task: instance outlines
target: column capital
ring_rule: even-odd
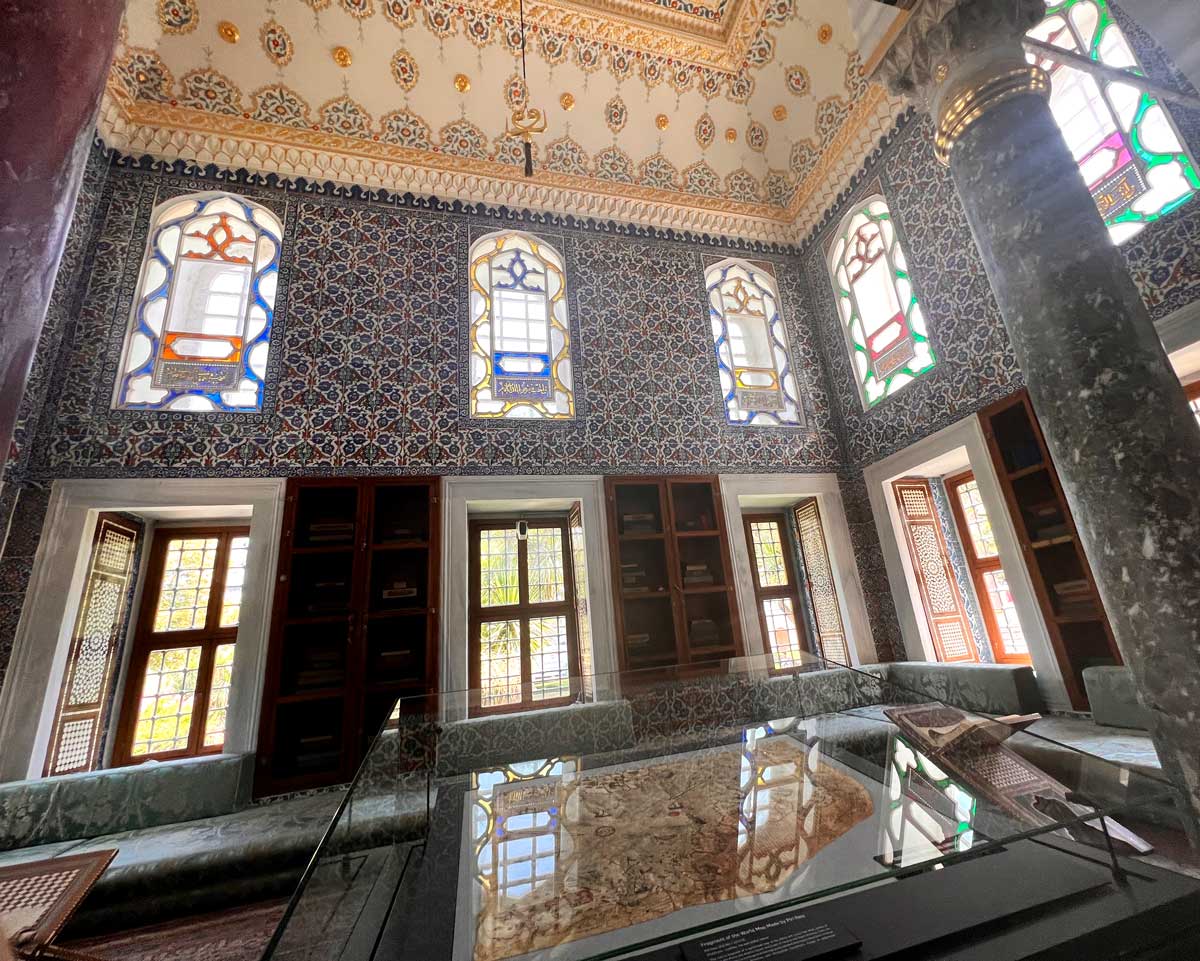
[[[911,96],[933,115],[937,128],[935,147],[939,160],[947,163],[950,150],[964,129],[994,105],[1022,93],[1049,94],[1049,78],[1041,68],[1028,63],[1021,42],[1026,31],[1045,16],[1045,0],[914,0],[910,15],[875,74],[887,84],[892,93]]]

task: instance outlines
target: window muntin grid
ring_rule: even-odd
[[[781,310],[776,282],[767,270],[743,260],[729,258],[706,269],[705,277],[715,354],[727,421],[732,424],[758,426],[801,425],[804,421],[785,323]]]
[[[209,193],[171,199],[155,208],[112,405],[119,409],[219,412],[257,411],[262,409],[281,248],[282,226],[278,218],[264,208],[233,194]]]
[[[926,322],[914,290],[905,255],[899,241],[887,202],[878,194],[855,205],[842,220],[830,250],[829,267],[837,308],[863,406],[869,409],[934,367],[936,363]]]
[[[555,249],[533,235],[510,230],[483,236],[472,245],[470,257],[471,314],[469,372],[469,404],[471,417],[509,419],[572,419],[575,415],[573,372],[563,259]]]
[[[1100,81],[1070,65],[1030,52],[1029,60],[1042,66],[1051,76],[1050,108],[1115,243],[1121,243],[1138,233],[1145,225],[1178,208],[1200,191],[1200,173],[1162,102],[1130,85],[1115,81]],[[1047,0],[1047,17],[1028,32],[1029,36],[1114,68],[1144,72],[1104,0]]]

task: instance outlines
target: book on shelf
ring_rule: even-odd
[[[688,627],[689,638],[693,644],[704,646],[710,646],[720,642],[720,634],[718,626],[712,619],[702,618],[690,621]]]
[[[1091,589],[1088,580],[1080,578],[1056,583],[1052,585],[1052,589],[1058,597],[1065,599],[1069,598],[1073,599],[1085,597],[1090,597]]]
[[[1031,540],[1036,541],[1049,540],[1068,535],[1070,534],[1070,529],[1068,523],[1064,522],[1053,524],[1036,529],[1032,534]]]
[[[621,515],[623,533],[656,533],[659,527],[657,514],[650,512],[630,512]]]
[[[715,583],[715,577],[711,574],[703,575],[688,575],[684,577],[683,582],[685,587],[702,586],[713,586]]]
[[[386,588],[381,591],[381,597],[385,600],[393,600],[414,598],[418,596],[418,588],[405,585],[394,585],[390,588]]]
[[[299,689],[313,689],[340,686],[344,680],[345,674],[341,668],[330,668],[323,670],[300,670],[295,676],[295,686]]]
[[[631,650],[640,649],[649,646],[650,638],[650,633],[632,633],[626,635],[625,639],[627,648]]]

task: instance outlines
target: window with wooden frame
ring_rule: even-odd
[[[114,764],[127,764],[221,752],[223,745],[249,540],[246,527],[167,528],[155,532],[126,684]]]
[[[802,618],[795,566],[787,536],[785,514],[743,514],[747,543],[751,557],[756,606],[772,672],[783,672],[801,665],[811,648]]]
[[[906,478],[893,483],[893,488],[918,589],[937,660],[944,662],[978,661],[971,629],[959,589],[955,581],[948,551],[934,505],[928,480],[923,478]]]
[[[1185,393],[1191,410],[1196,418],[1198,425],[1200,425],[1200,380],[1184,386]]]
[[[1031,664],[1030,655],[1005,573],[1001,565],[995,536],[974,475],[970,470],[945,479],[946,490],[977,596],[979,600],[993,656],[998,663]]]
[[[470,526],[469,612],[471,715],[514,712],[570,703],[575,695],[580,671],[577,630],[577,614],[569,521],[566,516],[512,517],[471,521]]]

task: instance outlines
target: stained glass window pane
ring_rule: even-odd
[[[787,669],[800,664],[804,656],[800,640],[793,600],[789,597],[762,599],[762,608],[767,634],[767,643],[776,669]]]
[[[977,559],[998,557],[998,549],[992,528],[976,481],[972,480],[957,487],[957,491],[964,518],[971,537],[971,546]]]
[[[500,621],[484,622],[480,624],[480,705],[485,708],[517,703],[521,701],[521,662],[520,621],[513,619]]]
[[[131,754],[136,757],[187,749],[201,658],[202,647],[188,647],[152,650],[148,657],[135,726]]]
[[[1199,425],[1200,423],[1200,396],[1189,400],[1189,406],[1195,415]]]
[[[784,586],[789,583],[788,573],[779,523],[774,521],[755,521],[750,523],[753,553],[760,588]]]
[[[480,531],[480,603],[483,608],[516,604],[520,602],[518,540],[515,528]]]
[[[880,196],[863,201],[845,216],[830,252],[830,274],[849,353],[865,408],[872,407],[936,364],[927,331],[886,202]]]
[[[205,625],[217,551],[218,538],[175,538],[168,542],[164,563],[163,576],[153,623],[154,633],[163,632],[204,629]]]
[[[1050,107],[1115,242],[1120,243],[1137,233],[1144,225],[1177,208],[1200,190],[1200,173],[1162,104],[1129,84],[1099,80],[1075,68],[1031,53],[1028,58],[1048,71],[1052,82]],[[1107,0],[1047,0],[1047,17],[1029,32],[1030,36],[1112,67],[1143,71],[1112,15]]]
[[[555,250],[533,236],[516,232],[503,232],[480,238],[471,248],[471,353],[469,367],[471,416],[485,418],[533,418],[568,419],[574,416],[573,379],[563,260]]]
[[[776,285],[773,277],[763,269],[742,260],[726,260],[712,266],[706,272],[710,317],[721,389],[726,409],[727,420],[732,424],[762,426],[803,424],[803,414]]]
[[[230,541],[227,567],[219,626],[223,628],[237,626],[239,622],[246,568],[249,541],[249,537],[235,537]]]
[[[530,603],[544,603],[564,600],[566,595],[564,570],[563,533],[560,528],[529,528],[527,540],[527,553]]]
[[[282,226],[275,216],[257,205],[229,194],[201,194],[169,201],[154,211],[139,287],[125,347],[114,407],[131,409],[210,411],[251,411],[261,409],[278,272]]]
[[[235,646],[232,642],[216,646],[203,744],[207,748],[223,746],[231,685]]]

